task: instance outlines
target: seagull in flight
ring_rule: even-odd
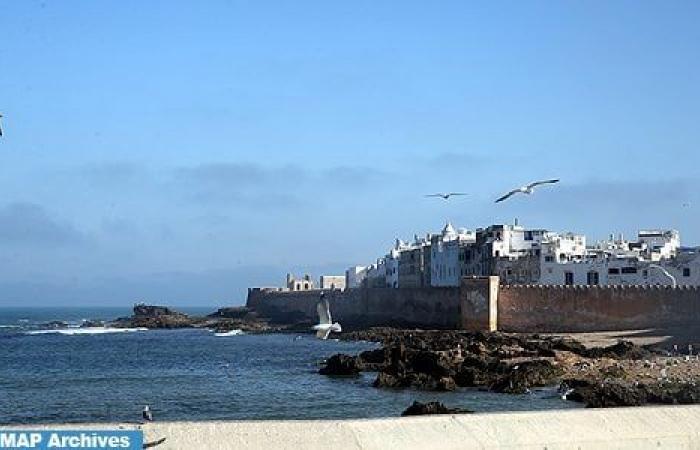
[[[3,134],[1,126],[0,127],[0,138]],[[1,115],[3,114],[0,114],[0,118],[1,120],[3,116]]]
[[[338,322],[333,323],[331,316],[329,303],[325,296],[324,292],[321,292],[319,301],[317,305],[317,310],[319,317],[319,324],[314,326],[313,329],[316,330],[316,337],[323,340],[326,340],[331,332],[340,332],[343,330]]]
[[[468,195],[467,193],[453,192],[451,193],[442,193],[428,194],[424,196],[427,197],[438,197],[447,200],[452,196],[461,196]]]
[[[504,195],[496,200],[495,203],[501,202],[509,198],[514,195],[519,193],[526,194],[531,194],[534,192],[534,188],[541,185],[558,183],[561,180],[557,179],[553,179],[549,180],[545,180],[533,182],[519,188],[513,190]]]

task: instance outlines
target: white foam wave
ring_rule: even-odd
[[[214,336],[220,337],[233,336],[240,335],[244,334],[242,330],[238,329],[236,329],[226,332],[220,332],[214,333]]]
[[[85,328],[52,329],[28,331],[26,334],[31,335],[53,334],[70,335],[92,335],[99,334],[122,333],[132,332],[147,331],[147,328],[122,328],[100,327],[83,327]]]

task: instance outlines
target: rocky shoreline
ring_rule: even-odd
[[[627,341],[621,341],[611,346],[588,348],[579,342],[565,337],[498,333],[471,333],[459,331],[428,331],[379,328],[344,334],[343,338],[382,342],[382,348],[355,355],[333,355],[319,373],[326,375],[354,376],[362,371],[378,372],[373,387],[380,388],[452,391],[459,388],[474,387],[500,393],[523,394],[536,387],[559,386],[560,395],[566,400],[582,402],[589,407],[638,406],[646,404],[679,404],[700,403],[700,362],[697,356],[639,346]]]

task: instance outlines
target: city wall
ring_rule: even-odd
[[[403,289],[380,288],[366,289],[349,289],[342,291],[324,291],[329,301],[333,318],[347,328],[355,328],[369,326],[410,326],[430,328],[460,328],[461,321],[460,304],[460,288],[425,288]],[[316,308],[320,291],[271,291],[251,289],[248,294],[247,306],[267,317],[280,322],[317,322],[318,318]]]
[[[330,301],[333,318],[349,329],[370,326],[398,326],[432,328],[459,328],[476,331],[549,332],[578,332],[683,327],[700,325],[700,288],[681,286],[676,288],[661,286],[581,286],[499,285],[498,277],[465,278],[459,287],[398,289],[351,289],[343,291],[325,292]],[[265,316],[281,322],[317,322],[316,305],[320,291],[282,292],[250,289],[247,305]]]
[[[505,331],[530,332],[582,332],[608,330],[621,330],[655,328],[667,328],[700,324],[700,291],[697,287],[683,286],[675,288],[664,286],[560,286],[514,285],[500,287],[497,300],[498,328]]]

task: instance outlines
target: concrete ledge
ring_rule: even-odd
[[[174,449],[304,449],[308,450],[383,449],[545,449],[549,450],[590,449],[700,449],[700,406],[682,406],[571,410],[502,413],[361,420],[321,421],[157,422],[143,426],[147,443],[165,437],[166,441],[155,448],[159,450]],[[60,425],[60,428],[101,429],[118,428],[134,429],[137,425],[123,424]],[[21,426],[5,427],[0,428],[58,428],[54,426],[29,427]]]

